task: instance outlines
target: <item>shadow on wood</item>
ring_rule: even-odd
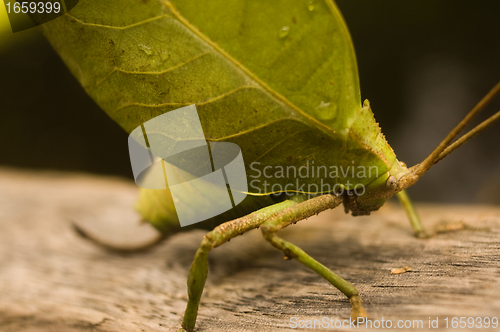
[[[114,252],[96,245],[74,230],[75,221],[120,246],[139,245],[158,236],[146,225],[142,225],[132,209],[138,191],[134,184],[120,179],[77,174],[23,172],[0,168],[0,331],[174,331],[179,327],[186,301],[186,277],[192,258],[205,232],[197,231],[176,234],[157,245],[137,253]],[[391,320],[394,326],[398,320],[421,320],[427,329],[429,320],[439,317],[442,329],[445,317],[500,317],[500,208],[491,206],[417,205],[425,226],[439,233],[428,240],[415,239],[403,211],[398,206],[389,204],[370,216],[354,218],[344,214],[341,208],[298,223],[280,233],[357,287],[372,320]],[[348,300],[329,284],[297,262],[283,260],[283,255],[268,244],[256,230],[212,251],[210,255],[210,270],[197,324],[199,331],[291,331],[291,319],[309,320],[326,318],[330,321],[349,319],[350,310]],[[409,266],[413,271],[391,275],[391,269]]]

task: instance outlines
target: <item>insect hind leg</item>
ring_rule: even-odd
[[[200,301],[208,273],[208,255],[211,249],[219,246],[235,237],[258,227],[272,215],[280,211],[297,204],[297,201],[291,200],[284,201],[259,210],[246,216],[221,224],[205,235],[198,250],[197,251],[190,269],[187,283],[188,289],[188,301],[182,324],[183,331],[192,331],[195,325]]]
[[[351,307],[351,318],[356,319],[359,317],[367,317],[367,313],[363,307],[361,299],[355,287],[307,254],[303,250],[291,243],[282,239],[276,235],[278,231],[301,220],[314,215],[321,211],[334,208],[341,204],[343,199],[339,196],[329,195],[323,195],[298,204],[280,212],[272,216],[260,226],[263,236],[276,248],[284,252],[285,256],[290,259],[294,258],[320,275],[342,292],[350,299]]]

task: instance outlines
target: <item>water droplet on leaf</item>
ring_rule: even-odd
[[[337,111],[334,103],[332,106],[331,102],[329,102],[321,101],[319,105],[315,107],[316,111],[316,115],[319,120],[324,120],[322,121],[331,120],[336,116]]]
[[[280,38],[284,38],[288,36],[289,32],[289,26],[283,26],[279,31],[279,36]]]
[[[309,0],[308,3],[308,10],[310,11],[314,11],[315,7],[314,5],[314,1],[313,0]]]
[[[328,107],[330,104],[330,102],[327,103],[323,101],[321,101],[319,105],[316,107],[317,109],[320,108]]]
[[[152,55],[153,54],[153,50],[152,52],[151,47],[145,46],[147,45],[139,44],[139,49],[143,51],[148,55]]]

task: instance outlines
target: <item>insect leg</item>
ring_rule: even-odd
[[[208,255],[211,249],[219,246],[235,237],[258,227],[271,216],[280,211],[295,205],[304,199],[299,198],[294,200],[287,200],[267,207],[240,218],[221,224],[205,235],[198,250],[197,251],[190,269],[187,283],[188,289],[188,301],[182,324],[183,328],[188,331],[192,331],[195,325],[201,296],[203,291],[208,271]]]
[[[301,249],[289,242],[284,240],[276,235],[278,231],[305,218],[312,216],[323,210],[334,208],[342,203],[342,197],[333,196],[328,194],[311,199],[280,212],[272,216],[260,226],[260,228],[265,238],[276,248],[283,251],[286,257],[290,258],[294,258],[320,275],[342,292],[350,299],[352,309],[351,316],[354,320],[358,317],[367,317],[367,313],[363,307],[361,299],[356,288],[310,256]]]
[[[422,238],[426,237],[426,234],[418,214],[405,190],[403,190],[396,194],[400,202],[405,210],[410,221],[410,223],[416,237]]]

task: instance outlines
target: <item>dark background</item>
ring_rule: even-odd
[[[338,4],[349,26],[357,53],[361,85],[362,97],[370,100],[377,120],[399,159],[410,165],[420,162],[459,121],[500,79],[500,0],[471,1],[455,0],[337,0]],[[0,166],[34,169],[77,171],[132,177],[128,153],[127,134],[106,115],[86,94],[38,30],[32,29],[14,34],[9,30],[0,31]],[[441,202],[468,202],[500,204],[500,122],[430,170],[409,192],[419,201]],[[476,122],[500,110],[500,100],[496,100]]]

